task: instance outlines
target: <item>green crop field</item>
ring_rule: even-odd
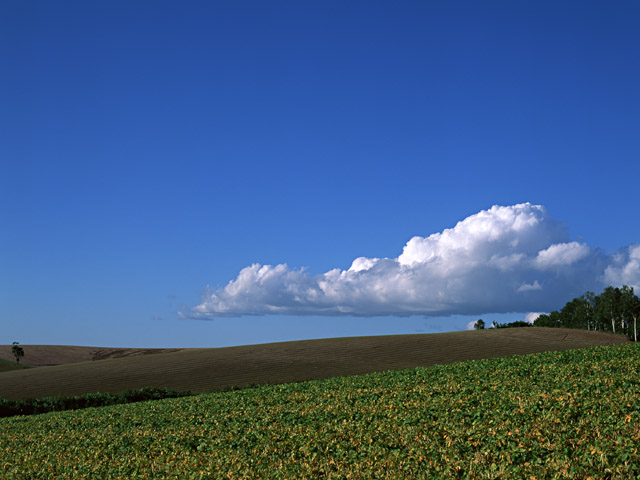
[[[71,478],[162,478],[185,479],[226,478],[381,478],[638,479],[640,475],[640,347],[636,343],[473,361],[413,369],[271,386],[185,398],[0,419],[0,469],[6,479]]]

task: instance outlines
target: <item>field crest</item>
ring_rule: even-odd
[[[27,354],[21,360],[21,364],[34,367],[59,365],[73,363],[103,360],[111,358],[118,358],[161,353],[165,353],[182,350],[178,348],[122,348],[79,346],[49,345],[21,345]],[[0,345],[0,360],[5,360],[13,363],[15,360],[11,351],[11,345]]]
[[[541,328],[519,328],[433,334],[335,338],[209,349],[186,349],[160,353],[140,354],[102,360],[88,361],[0,373],[0,396],[10,399],[21,399],[60,395],[80,395],[93,392],[121,392],[125,390],[154,386],[180,391],[207,392],[253,384],[276,384],[451,363],[460,361],[581,348],[628,342],[624,337],[580,330]],[[25,360],[30,354],[32,346],[25,345]],[[40,353],[45,356],[46,346],[40,346]],[[68,347],[78,349],[95,347]]]

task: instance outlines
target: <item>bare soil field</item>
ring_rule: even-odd
[[[0,372],[0,398],[20,399],[59,395],[80,395],[92,392],[117,392],[151,386],[164,387],[179,391],[208,392],[254,384],[274,384],[402,369],[471,360],[624,343],[629,340],[621,336],[580,330],[547,328],[514,328],[427,334],[337,338],[206,349],[103,349],[91,347],[35,346],[24,345],[24,364],[31,355],[33,364],[54,365],[22,370]],[[3,346],[0,350],[10,351],[10,346]]]
[[[120,348],[77,346],[43,345],[21,345],[25,352],[25,356],[21,358],[21,364],[34,367],[39,366],[48,366],[91,361],[102,360],[112,358],[118,358],[159,353],[166,353],[181,350],[174,348],[155,349],[151,348]],[[11,362],[16,362],[11,350],[12,345],[2,345],[0,348],[0,360],[5,360]]]

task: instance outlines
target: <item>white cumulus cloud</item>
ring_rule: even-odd
[[[201,303],[183,315],[195,318],[267,314],[376,316],[389,315],[437,315],[524,312],[557,309],[565,302],[587,290],[597,290],[607,284],[626,284],[636,287],[640,286],[640,245],[628,247],[611,256],[570,239],[567,226],[551,218],[544,206],[524,203],[510,206],[495,206],[464,219],[452,228],[425,237],[417,236],[410,239],[396,258],[356,258],[348,269],[336,268],[314,276],[303,269],[291,268],[285,264],[273,265],[253,264],[241,270],[237,277],[222,288],[208,288],[202,295]]]
[[[531,312],[527,314],[526,313],[524,320],[525,321],[529,323],[534,323],[540,315],[543,315],[543,313],[539,312]]]
[[[633,286],[635,290],[640,290],[640,244],[636,244],[623,249],[617,254],[613,256],[611,264],[606,267],[604,274],[605,283],[615,285],[625,285]]]
[[[518,292],[522,292],[540,290],[543,288],[538,281],[539,280],[535,280],[533,284],[529,284],[525,283],[520,286],[517,290]]]
[[[551,245],[546,249],[539,252],[536,258],[536,264],[542,269],[553,267],[571,265],[583,258],[589,255],[590,250],[588,246],[575,242],[571,242],[569,243],[562,243]]]

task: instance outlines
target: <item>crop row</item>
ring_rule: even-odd
[[[519,479],[562,478],[640,478],[640,346],[626,345],[475,361],[431,367],[188,397],[0,420],[0,469],[8,479],[41,478],[169,478],[181,479],[232,478],[515,478]]]
[[[32,415],[56,411],[60,411],[139,402],[144,401],[183,397],[193,395],[191,392],[178,392],[166,388],[150,387],[139,389],[129,390],[119,393],[102,393],[98,392],[79,396],[60,396],[21,400],[11,400],[0,398],[0,418],[18,415]]]

